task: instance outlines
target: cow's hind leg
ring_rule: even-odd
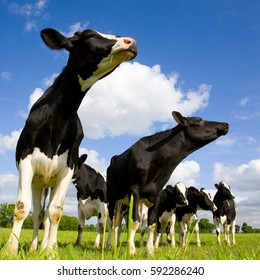
[[[73,170],[69,168],[60,174],[60,180],[57,180],[58,183],[56,187],[53,187],[51,193],[50,198],[50,202],[47,209],[50,225],[49,233],[49,237],[47,245],[47,250],[49,251],[53,251],[54,247],[54,246],[57,242],[57,233],[60,220],[62,216],[63,206],[66,193],[70,183],[72,181],[73,171]]]
[[[98,233],[99,233],[96,238],[94,245],[97,248],[99,248],[100,244],[100,239],[103,245],[103,240],[105,227],[107,220],[107,210],[104,204],[105,203],[101,203],[98,210]]]
[[[78,205],[78,234],[77,239],[75,243],[76,247],[77,246],[81,245],[82,235],[85,223],[85,217],[83,211],[81,209],[80,205]]]
[[[224,227],[224,232],[225,240],[227,245],[230,246],[230,240],[229,236],[230,226],[229,224],[225,224]]]
[[[40,224],[43,219],[43,217],[41,217],[41,203],[42,189],[32,185],[32,189],[33,205],[33,223],[34,227],[33,234],[32,242],[30,247],[30,251],[34,251],[37,249],[38,245],[38,232]]]

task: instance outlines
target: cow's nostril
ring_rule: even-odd
[[[132,42],[133,41],[127,38],[125,38],[124,41],[125,44],[131,44]]]

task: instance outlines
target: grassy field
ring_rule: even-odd
[[[176,249],[173,249],[164,241],[160,247],[155,252],[153,256],[148,255],[145,247],[139,247],[138,244],[139,234],[136,234],[136,242],[137,252],[135,256],[130,259],[137,260],[195,260],[260,260],[260,234],[245,234],[241,233],[236,235],[236,240],[237,244],[235,246],[227,247],[224,242],[218,247],[216,243],[216,234],[201,234],[201,248],[196,247],[195,240],[195,235],[191,234],[189,236],[189,242],[187,248],[183,248],[177,243]],[[93,248],[93,245],[96,233],[92,232],[84,232],[82,240],[82,246],[78,247],[73,246],[77,236],[77,232],[69,231],[58,231],[58,249],[56,259],[63,260],[69,259],[90,260],[112,260],[110,259],[124,260],[128,259],[127,254],[127,248],[126,235],[124,232],[121,237],[121,244],[117,250],[116,256],[112,257],[111,249],[106,248],[102,254],[102,250]],[[11,259],[20,260],[36,260],[47,259],[47,256],[45,252],[29,252],[29,248],[32,235],[32,230],[23,229],[21,234],[19,252],[16,256],[9,257],[5,255],[4,250],[5,245],[10,233],[11,229],[0,228],[0,259],[5,260]],[[41,240],[43,233],[41,230],[38,238]]]

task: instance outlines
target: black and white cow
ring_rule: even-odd
[[[178,125],[172,129],[154,134],[154,135],[143,137],[123,153],[113,157],[107,170],[108,207],[110,219],[113,220],[114,212],[118,200],[128,205],[130,196],[132,193],[134,198],[132,229],[134,233],[137,229],[140,221],[140,217],[138,211],[139,203],[144,202],[149,208],[153,205],[159,192],[168,181],[172,173],[179,163],[190,154],[213,141],[228,132],[228,123],[223,123],[203,120],[198,117],[184,117],[178,112],[172,112],[173,117],[177,121]],[[151,241],[155,230],[157,213],[153,214],[149,209],[148,218],[148,228]],[[135,247],[133,237],[130,241],[130,251],[132,255],[135,253]],[[148,252],[153,253],[154,247],[150,241],[147,245]]]
[[[48,233],[45,232],[42,247],[52,250],[57,240],[57,230],[62,213],[65,196],[73,175],[74,169],[78,159],[78,149],[83,137],[82,127],[78,116],[77,111],[84,97],[93,84],[110,73],[121,63],[135,57],[137,53],[137,43],[129,37],[122,37],[107,35],[88,29],[81,32],[76,32],[73,37],[67,38],[54,29],[48,28],[41,31],[41,36],[46,45],[53,50],[65,49],[70,53],[67,65],[53,83],[36,102],[31,109],[17,144],[16,153],[16,161],[19,173],[19,181],[18,196],[14,212],[14,219],[12,232],[7,243],[7,253],[14,254],[18,252],[18,241],[23,223],[31,208],[31,190],[34,208],[33,212],[34,228],[33,240],[31,246],[32,251],[36,249],[41,205],[40,200],[44,188],[52,187],[49,202],[44,220],[51,226],[46,226]]]
[[[106,182],[103,176],[98,172],[94,169],[88,165],[84,163],[88,155],[85,154],[80,157],[77,165],[76,165],[73,177],[73,182],[77,190],[78,210],[78,234],[76,242],[76,245],[80,245],[82,238],[82,233],[84,229],[85,221],[89,219],[94,216],[98,216],[98,234],[93,245],[98,248],[103,237],[104,226],[107,220],[108,213],[107,204],[107,189]]]
[[[157,225],[157,234],[155,244],[156,249],[159,244],[161,237],[163,226],[169,224],[174,226],[174,214],[175,210],[179,207],[184,207],[188,205],[187,194],[187,189],[183,182],[178,182],[175,186],[167,185],[166,188],[162,189],[159,193],[154,204],[151,209],[154,207],[158,207],[158,210],[153,213],[157,213],[157,217],[156,221]],[[172,247],[175,247],[175,238],[172,238],[172,244],[171,242]],[[148,237],[148,242],[154,242]]]
[[[217,210],[216,206],[213,202],[209,193],[203,188],[200,190],[192,186],[187,189],[187,199],[189,203],[187,206],[181,207],[176,208],[175,215],[176,215],[176,219],[179,224],[179,240],[181,245],[185,246],[187,241],[186,238],[187,236],[188,226],[195,221],[196,221],[195,225],[194,230],[196,234],[196,244],[199,248],[201,245],[199,234],[199,228],[197,216],[197,210],[208,210],[213,212]]]
[[[219,184],[215,184],[217,191],[214,197],[213,201],[217,207],[217,211],[213,212],[213,219],[216,229],[217,239],[217,243],[220,244],[220,224],[223,226],[225,239],[227,245],[230,245],[230,241],[229,234],[230,228],[231,226],[232,240],[233,244],[235,244],[235,232],[236,212],[235,197],[231,191],[231,189],[229,185],[223,181],[222,180]]]

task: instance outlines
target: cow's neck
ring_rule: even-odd
[[[50,94],[52,94],[55,101],[55,105],[59,112],[60,112],[66,115],[64,116],[69,116],[76,113],[85,95],[90,88],[91,87],[87,88],[83,93],[81,90],[80,83],[79,85],[78,77],[79,76],[74,73],[70,73],[72,72],[66,67],[63,71],[58,77],[51,88]]]
[[[171,138],[168,142],[167,144],[169,148],[175,150],[176,152],[176,148],[179,152],[178,154],[179,158],[179,162],[195,151],[199,149],[207,144],[206,142],[198,142],[191,139],[186,135],[184,130],[182,126],[178,126],[172,129]]]
[[[190,154],[205,145],[203,145],[196,143],[186,137],[182,125],[178,125],[170,130],[165,131],[158,134],[158,137],[154,144],[147,148],[147,152],[148,151],[154,152],[159,151],[159,153],[164,155],[163,157],[159,157],[160,159],[160,163],[164,165],[169,172],[165,175],[166,179],[168,175],[169,178],[171,173],[178,165],[178,164]]]

